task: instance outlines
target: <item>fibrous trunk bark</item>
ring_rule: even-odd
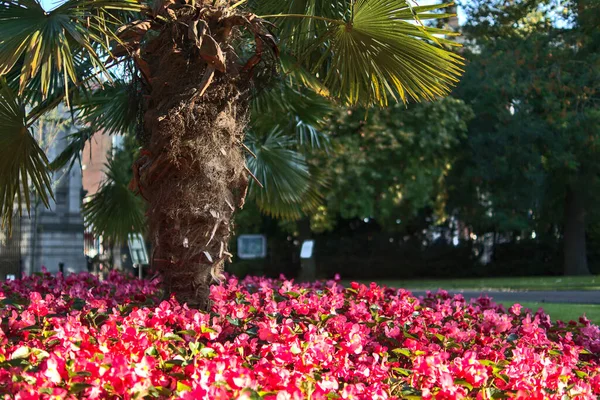
[[[221,276],[225,262],[230,256],[227,247],[232,230],[232,215],[236,208],[242,207],[248,185],[242,143],[247,120],[249,77],[241,74],[228,41],[231,29],[224,31],[219,25],[220,18],[210,19],[210,10],[202,13],[184,8],[176,14],[178,22],[167,26],[143,50],[137,61],[147,81],[142,156],[136,163],[139,171],[139,190],[149,203],[148,214],[153,245],[152,266],[163,276],[165,295],[174,294],[179,301],[191,307],[205,309],[209,307],[210,283]],[[217,63],[207,61],[207,42],[211,47]],[[201,14],[203,18],[192,33],[190,27],[196,24]],[[216,42],[219,47],[219,55],[214,51]],[[222,32],[209,37],[208,32]],[[219,65],[219,57],[226,65]]]
[[[587,262],[585,211],[583,196],[579,188],[578,188],[569,185],[565,199],[564,230],[564,271],[565,275],[589,275],[590,273]]]

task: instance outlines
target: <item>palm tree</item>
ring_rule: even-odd
[[[249,186],[267,185],[288,195],[288,205],[311,196],[311,188],[294,196],[293,185],[284,185],[286,171],[277,171],[277,180],[252,160],[253,172],[245,163],[255,155],[282,159],[290,165],[303,165],[292,153],[272,152],[274,148],[290,150],[292,146],[278,130],[253,129],[249,145],[244,140],[252,103],[276,81],[292,92],[316,94],[349,105],[388,104],[389,100],[430,99],[447,94],[459,75],[461,58],[445,48],[453,42],[442,38],[447,32],[423,25],[422,20],[449,16],[434,11],[447,5],[413,6],[410,0],[242,0],[236,1],[222,0],[72,0],[46,13],[36,0],[0,0],[0,202],[4,223],[8,223],[14,204],[28,203],[30,186],[46,204],[51,195],[48,161],[31,134],[39,117],[63,102],[71,109],[74,118],[96,130],[128,130],[138,122],[137,134],[142,148],[133,169],[132,189],[147,201],[147,213],[153,245],[152,265],[162,273],[166,291],[192,306],[207,308],[210,283],[220,276],[225,261],[231,257],[226,246],[232,230],[231,218],[236,209],[243,207]],[[122,104],[106,94],[118,89],[119,80],[127,81],[133,103]],[[73,156],[89,136],[89,130],[70,146]],[[307,181],[306,171],[288,178]],[[267,111],[269,101],[261,103]]]

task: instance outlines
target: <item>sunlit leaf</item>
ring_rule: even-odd
[[[81,84],[83,77],[78,76],[79,65],[89,63],[97,71],[106,70],[102,57],[108,54],[109,39],[115,37],[110,27],[117,21],[107,20],[111,10],[118,12],[140,10],[140,4],[133,0],[111,1],[70,0],[49,12],[45,12],[38,0],[0,1],[0,75],[4,75],[17,68],[19,76],[19,92],[22,93],[31,82],[38,85],[44,97],[57,93],[59,89],[67,93],[72,85]]]
[[[318,76],[331,94],[348,104],[378,104],[384,106],[392,99],[405,101],[431,99],[448,94],[461,72],[461,57],[443,48],[442,43],[449,44],[439,35],[452,34],[439,29],[431,29],[422,24],[423,20],[448,17],[447,14],[430,12],[448,5],[412,7],[409,0],[373,0],[339,1],[323,3],[316,1],[302,1],[280,2],[267,0],[258,4],[258,9],[267,13],[266,17],[283,14],[275,20],[280,29],[281,42],[293,52],[305,66]]]

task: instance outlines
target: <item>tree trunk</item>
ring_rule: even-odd
[[[176,22],[166,26],[157,37],[150,41],[136,61],[144,76],[145,97],[143,142],[145,149],[134,167],[138,172],[138,189],[148,202],[151,239],[153,243],[152,266],[162,274],[166,297],[174,294],[179,301],[195,308],[209,309],[210,284],[221,276],[225,262],[232,256],[227,250],[232,228],[232,215],[236,208],[242,208],[248,185],[248,179],[242,145],[248,110],[249,75],[242,71],[229,43],[232,35],[231,22],[215,11],[206,11],[203,15],[182,7],[176,12]],[[197,27],[193,36],[191,27]]]
[[[565,201],[564,228],[564,271],[565,275],[590,275],[587,262],[586,241],[585,210],[583,196],[580,189],[568,186]]]

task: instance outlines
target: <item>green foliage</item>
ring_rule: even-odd
[[[295,136],[295,140],[300,147],[306,149],[328,147],[329,138],[321,129],[334,110],[334,105],[326,98],[309,89],[300,87],[297,81],[289,78],[259,93],[253,98],[251,114],[252,118],[250,124],[252,131],[267,132],[277,127],[285,130],[288,134]]]
[[[500,2],[470,2],[467,8],[470,22],[465,28],[476,46],[466,55],[470,62],[456,94],[473,107],[476,117],[470,124],[468,139],[463,142],[464,152],[452,177],[451,203],[471,225],[484,231],[488,229],[504,231],[534,229],[544,232],[552,232],[552,227],[562,224],[562,208],[567,187],[575,187],[587,194],[589,203],[600,193],[600,165],[596,161],[600,155],[600,115],[597,106],[600,96],[600,72],[598,68],[600,39],[597,30],[590,30],[594,14],[598,24],[598,1],[588,1],[579,14],[577,5],[584,2],[524,1],[507,4]]]
[[[91,127],[97,131],[101,131],[106,134],[132,134],[136,132],[139,119],[140,100],[137,94],[138,90],[133,83],[125,81],[121,79],[117,79],[103,84],[102,87],[89,94],[85,94],[75,103],[74,107],[82,122]]]
[[[331,154],[323,152],[317,159],[318,168],[329,171],[332,187],[327,193],[327,206],[313,216],[313,228],[325,224],[331,227],[331,219],[374,218],[379,224],[391,229],[398,229],[396,220],[406,220],[415,216],[417,212],[425,207],[435,207],[438,220],[444,221],[445,179],[457,155],[459,140],[466,132],[468,122],[472,116],[471,109],[461,101],[450,97],[433,102],[411,105],[407,109],[399,103],[387,109],[353,110],[340,111],[329,127],[331,134],[335,139]]]
[[[1,78],[0,83],[0,214],[2,221],[2,227],[7,226],[10,232],[12,218],[15,205],[21,214],[23,202],[28,211],[31,207],[30,184],[34,187],[40,200],[47,208],[52,194],[48,161],[44,153],[27,127],[27,119],[25,111],[25,106],[9,86],[5,80]]]
[[[145,207],[142,199],[129,190],[128,185],[132,177],[131,166],[133,160],[131,148],[118,151],[108,162],[106,166],[106,179],[98,190],[83,206],[82,210],[86,224],[96,236],[102,235],[109,243],[118,244],[125,243],[129,234],[142,232],[146,231]]]
[[[68,93],[70,85],[81,84],[77,66],[90,62],[92,67],[101,71],[106,71],[105,64],[101,57],[101,52],[108,53],[107,40],[114,37],[109,27],[115,22],[109,12],[114,11],[140,11],[140,4],[133,0],[109,1],[77,0],[68,1],[48,13],[44,10],[37,0],[23,0],[21,1],[3,1],[0,10],[0,38],[0,75],[5,75],[14,68],[18,70],[20,94],[32,83],[40,89],[42,98],[62,90]]]
[[[389,98],[407,100],[431,99],[448,93],[460,74],[461,58],[438,45],[445,40],[434,37],[432,33],[449,33],[422,25],[421,20],[443,18],[448,15],[429,12],[446,6],[445,5],[414,7],[407,0],[361,0],[355,1],[339,0],[324,3],[313,0],[283,2],[276,0],[257,1],[256,12],[260,15],[266,14],[270,17],[278,17],[275,22],[280,28],[279,36],[286,39],[286,46],[310,71],[318,72],[330,94],[350,105],[359,104],[367,105],[378,104],[384,106],[388,105]],[[302,18],[300,22],[293,21],[293,17]]]
[[[253,129],[247,141],[258,157],[249,161],[248,166],[265,186],[266,191],[260,191],[252,184],[250,195],[264,212],[277,216],[296,219],[322,205],[320,193],[325,181],[306,160],[306,152],[311,148],[327,149],[328,141],[320,130],[333,110],[328,98],[337,98],[348,104],[387,105],[389,99],[429,99],[448,92],[460,74],[461,58],[445,49],[444,31],[426,27],[419,21],[447,17],[436,11],[443,6],[414,7],[406,0],[337,0],[332,3],[310,0],[284,2],[272,0],[235,2],[235,7],[274,19],[282,55],[282,77],[275,81],[275,88],[259,95],[254,104]],[[140,75],[141,61],[132,62],[135,52],[123,52],[122,58],[110,45],[125,44],[115,33],[119,27],[135,19],[153,19],[152,29],[159,29],[168,21],[152,13],[144,0],[70,0],[46,13],[37,0],[0,1],[0,74],[9,84],[4,84],[0,107],[8,112],[1,116],[8,121],[0,139],[13,147],[2,147],[2,214],[5,222],[12,211],[12,201],[23,193],[29,208],[29,181],[46,204],[50,192],[47,160],[28,131],[36,121],[63,102],[71,108],[75,122],[86,127],[71,135],[67,149],[54,160],[51,168],[59,168],[75,160],[93,133],[100,130],[110,133],[132,133],[139,123],[137,90],[132,90],[129,81]],[[109,163],[109,179],[85,210],[95,229],[119,241],[143,220],[131,193],[126,192],[125,161],[115,158]],[[114,79],[114,66],[126,62],[136,70]],[[241,50],[252,47],[255,40],[249,34],[234,43]],[[229,3],[218,1],[214,5],[233,8]],[[116,209],[117,203],[124,212],[117,219]],[[111,226],[106,219],[112,215],[116,221]],[[258,115],[274,117],[268,123]],[[14,151],[18,144],[23,151]]]
[[[303,214],[316,208],[321,202],[321,197],[319,191],[319,182],[314,182],[316,174],[312,174],[303,154],[296,150],[297,143],[293,137],[287,136],[279,129],[275,128],[266,134],[259,135],[252,131],[247,134],[246,142],[257,158],[250,157],[246,160],[248,167],[265,188],[258,188],[255,181],[250,182],[249,199],[255,201],[260,209],[267,214],[278,218],[293,219],[299,219]]]
[[[2,132],[0,132],[1,153],[0,170],[0,190],[2,201],[0,212],[4,223],[9,223],[15,204],[20,212],[23,204],[30,210],[30,190],[34,189],[43,204],[48,207],[51,194],[48,160],[31,132],[36,121],[46,113],[53,110],[64,100],[68,104],[74,88],[85,89],[84,83],[90,83],[98,77],[98,72],[107,71],[101,57],[106,54],[108,39],[113,37],[110,27],[115,22],[116,14],[140,9],[139,4],[132,0],[109,1],[76,0],[67,2],[48,13],[44,11],[39,2],[34,0],[4,1],[0,3],[0,77],[2,76],[0,102]],[[66,164],[70,159],[64,154],[52,167]],[[70,149],[74,155],[79,147],[74,143]],[[83,130],[80,135],[86,135],[90,132]]]

